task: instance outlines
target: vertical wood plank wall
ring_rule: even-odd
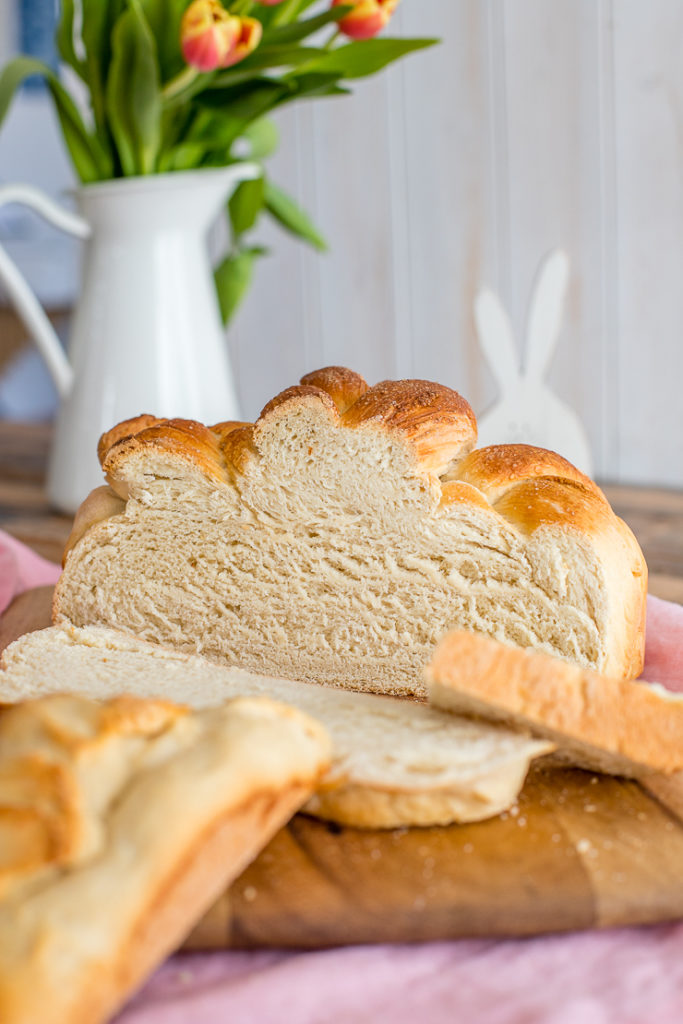
[[[274,230],[260,232],[274,253],[260,265],[253,290],[229,335],[246,416],[253,416],[271,395],[317,365],[343,361],[374,381],[392,375],[436,378],[460,390],[480,413],[495,398],[495,385],[476,343],[472,314],[473,298],[482,282],[494,286],[509,309],[523,360],[524,322],[534,273],[543,254],[559,244],[568,250],[573,268],[566,318],[549,379],[554,391],[577,410],[587,426],[598,474],[604,479],[683,486],[683,346],[680,338],[683,321],[683,4],[673,0],[404,0],[393,21],[396,33],[440,36],[444,44],[357,86],[354,97],[314,103],[281,116],[282,146],[272,165],[273,177],[291,190],[311,212],[331,244],[322,257]]]

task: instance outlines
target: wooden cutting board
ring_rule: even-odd
[[[364,831],[334,826],[298,815],[278,835],[197,926],[187,943],[188,948],[269,946],[311,948],[350,943],[414,941],[472,936],[532,935],[544,932],[657,922],[683,917],[683,819],[675,811],[683,805],[677,780],[670,784],[666,807],[636,783],[579,771],[533,769],[516,808],[494,819],[474,825],[386,831]],[[18,597],[0,620],[0,650],[21,633],[50,624],[51,588],[41,588]]]

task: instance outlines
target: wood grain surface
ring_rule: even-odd
[[[531,935],[546,932],[658,922],[683,917],[683,785],[679,779],[659,781],[658,800],[635,782],[573,770],[560,770],[537,766],[530,774],[516,807],[489,821],[463,826],[368,831],[344,828],[298,815],[276,837],[197,926],[185,945],[189,948],[321,947],[352,943],[421,941],[469,936]],[[51,588],[39,588],[19,596],[0,619],[0,649],[25,632],[50,624]]]

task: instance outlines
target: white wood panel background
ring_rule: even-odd
[[[272,395],[316,366],[341,362],[359,370],[372,382],[391,375],[435,378],[460,390],[480,413],[495,397],[495,384],[475,341],[472,303],[481,284],[493,286],[510,312],[520,346],[533,276],[544,253],[560,244],[567,249],[573,267],[565,322],[549,378],[554,391],[580,414],[588,430],[598,475],[605,480],[683,486],[683,348],[680,337],[683,320],[683,3],[672,0],[403,0],[391,28],[397,34],[440,35],[442,46],[407,59],[373,80],[358,83],[353,97],[311,103],[281,115],[282,146],[272,163],[272,175],[308,208],[330,242],[330,253],[320,256],[274,229],[259,232],[274,253],[260,264],[254,287],[228,336],[245,415],[252,418]]]
[[[438,379],[460,390],[480,413],[495,397],[495,385],[476,344],[471,306],[481,283],[492,285],[510,311],[520,346],[532,281],[541,256],[559,244],[569,250],[572,272],[565,324],[549,378],[554,391],[577,410],[586,425],[601,479],[683,486],[683,404],[681,400],[683,299],[683,5],[677,0],[404,0],[393,22],[396,33],[439,35],[441,47],[410,58],[377,79],[358,84],[355,96],[288,112],[281,122],[283,141],[272,171],[310,209],[329,240],[331,253],[319,256],[273,232],[273,251],[230,335],[246,414],[253,415],[273,393],[316,365],[340,361],[360,370],[372,381],[395,374]]]

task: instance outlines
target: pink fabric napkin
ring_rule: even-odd
[[[330,1024],[337,1022],[411,1024],[417,1020],[432,1024],[466,1021],[478,1024],[679,1024],[683,1019],[683,924],[514,940],[458,941],[409,945],[354,947],[299,953],[272,951],[176,955],[161,967],[117,1018],[117,1024]],[[645,678],[683,692],[683,607],[649,597]],[[23,589],[55,581],[60,571],[0,531],[0,611]]]
[[[55,583],[60,575],[59,567],[37,555],[27,547],[5,532],[0,529],[0,615],[16,595],[27,589]]]

